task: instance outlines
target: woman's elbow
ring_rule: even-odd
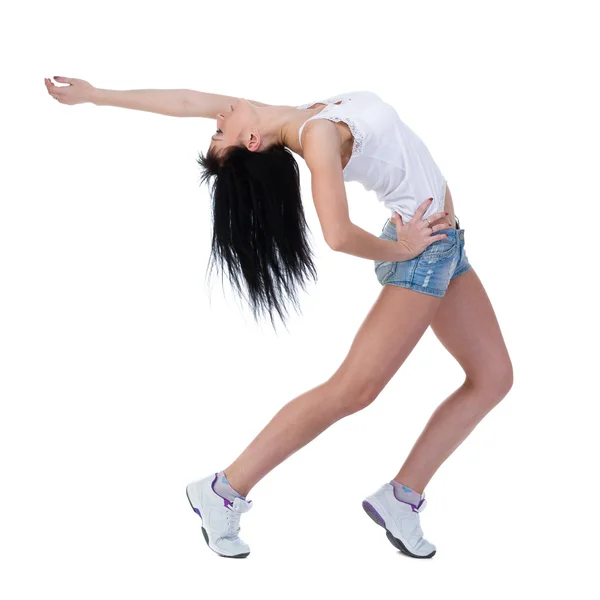
[[[343,251],[346,246],[347,241],[348,237],[348,229],[337,229],[325,235],[325,240],[328,246],[333,250],[337,252]]]

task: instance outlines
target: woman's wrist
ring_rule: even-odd
[[[414,253],[411,253],[402,243],[398,241],[390,240],[394,245],[394,253],[396,257],[392,260],[395,262],[405,261],[410,260],[414,257]]]
[[[112,106],[155,113],[170,116],[186,116],[186,106],[187,90],[179,89],[170,90],[152,89],[130,90],[114,90],[93,88],[90,94],[89,101],[98,106]]]
[[[413,257],[402,243],[396,241],[378,237],[352,223],[341,237],[344,241],[337,245],[337,250],[342,252],[367,259],[387,262],[392,261],[396,262],[408,260]]]

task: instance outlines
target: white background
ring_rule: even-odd
[[[308,2],[285,5],[280,2],[190,2],[16,3],[2,7],[2,161],[0,231],[0,449],[2,457],[0,528],[0,595],[4,598],[255,598],[398,597],[478,599],[595,596],[598,524],[597,437],[599,152],[598,35],[592,2],[371,2],[365,4]],[[81,78],[105,89],[183,88],[227,94],[274,104],[296,105],[350,90],[370,89],[395,106],[403,120],[425,141],[450,185],[471,261],[492,300],[513,362],[515,386],[440,469],[426,489],[429,506],[420,518],[425,534],[439,549],[433,560],[413,560],[397,552],[361,509],[361,500],[395,475],[433,409],[463,381],[463,372],[429,329],[406,362],[372,406],[339,422],[264,478],[249,494],[255,508],[242,517],[242,536],[253,549],[247,560],[225,560],[209,550],[185,495],[185,484],[229,465],[285,402],[328,379],[345,357],[356,331],[380,292],[371,261],[333,252],[325,245],[311,198],[309,172],[299,155],[304,201],[320,278],[301,297],[302,315],[292,312],[288,331],[257,325],[225,285],[204,283],[210,242],[209,195],[199,184],[198,151],[206,151],[215,120],[179,118],[91,104],[64,106],[48,95],[42,79],[56,75]],[[350,182],[347,187],[352,221],[378,236],[388,214],[373,194]]]

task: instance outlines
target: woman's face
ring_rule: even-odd
[[[228,110],[224,113],[219,113],[215,116],[217,129],[215,133],[212,137],[209,149],[214,149],[218,154],[230,146],[237,146],[246,145],[250,140],[250,130],[255,118],[255,112],[252,106],[244,98],[239,98],[234,104],[230,104]]]

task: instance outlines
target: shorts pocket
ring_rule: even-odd
[[[397,262],[389,261],[374,261],[375,272],[379,281],[382,285],[391,278],[391,276],[395,273],[397,266]],[[390,235],[390,232],[385,230],[380,233],[379,238],[389,241],[398,241],[395,235]]]
[[[374,261],[375,271],[380,284],[384,285],[392,276],[395,272],[397,267],[397,262],[383,261]]]
[[[417,258],[424,261],[428,264],[438,264],[451,259],[457,250],[458,246],[458,241],[456,236],[445,239],[436,241],[429,245]]]

